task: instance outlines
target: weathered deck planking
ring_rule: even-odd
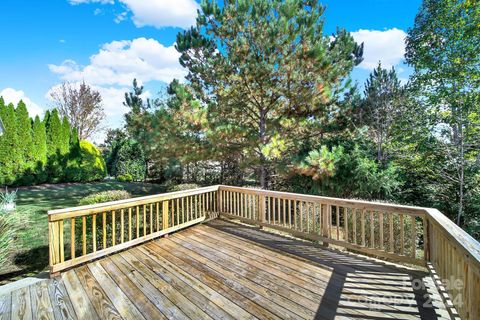
[[[348,253],[344,253],[257,229],[217,219],[206,224],[196,226],[101,259],[65,272],[59,277],[29,286],[0,297],[0,319],[258,319],[449,319],[449,315],[428,273]],[[423,285],[415,289],[412,283]]]

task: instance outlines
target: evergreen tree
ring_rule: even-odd
[[[61,156],[68,154],[70,150],[71,134],[71,129],[70,124],[67,117],[63,117],[61,132],[61,138],[59,142],[59,146]]]
[[[200,99],[199,107],[207,108],[211,137],[220,150],[235,147],[244,158],[247,165],[257,168],[261,187],[266,188],[269,165],[296,151],[303,137],[310,135],[315,126],[332,117],[336,107],[336,100],[349,84],[346,80],[354,66],[361,62],[363,46],[358,46],[350,34],[341,28],[332,36],[324,36],[324,8],[319,1],[295,0],[285,2],[280,0],[237,1],[225,1],[221,8],[215,1],[203,1],[195,27],[178,35],[176,47],[181,54],[180,63],[190,71],[187,77],[196,97]]]
[[[46,135],[45,124],[40,120],[39,116],[36,116],[33,123],[33,157],[34,165],[36,176],[36,182],[41,183],[45,181],[45,172],[44,172],[47,161],[47,152]]]
[[[4,134],[0,138],[0,184],[8,185],[13,184],[16,180],[20,170],[19,165],[21,161],[21,157],[18,138],[16,118],[15,115],[15,110],[13,104],[5,105],[4,100],[0,98],[0,114],[5,130]]]
[[[27,108],[23,101],[20,101],[17,106],[16,111],[15,109],[17,128],[17,133],[18,141],[22,143],[19,144],[19,151],[18,149],[20,160],[19,165],[20,175],[26,175],[23,177],[19,177],[21,180],[25,179],[33,181],[33,177],[32,175],[35,163],[34,158],[32,134],[32,125],[31,120],[29,116]],[[24,182],[19,182],[22,184],[30,184],[26,181]]]
[[[47,150],[48,166],[47,164],[48,181],[55,183],[59,182],[63,180],[63,166],[64,164],[62,160],[62,139],[63,129],[62,124],[59,117],[58,111],[54,109],[45,117],[46,129],[46,138]]]

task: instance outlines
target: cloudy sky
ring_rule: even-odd
[[[148,96],[155,96],[171,79],[184,77],[185,72],[178,62],[178,54],[173,46],[176,34],[194,24],[198,3],[193,0],[0,0],[0,12],[4,13],[0,22],[0,92],[7,102],[16,102],[22,98],[26,103],[32,116],[42,113],[52,105],[48,98],[50,90],[63,81],[79,82],[83,80],[101,92],[107,114],[106,127],[120,127],[125,110],[122,104],[124,92],[129,90],[133,77],[138,79],[146,86]],[[338,25],[350,31],[357,41],[365,43],[364,62],[353,71],[352,78],[362,83],[380,59],[385,66],[395,66],[402,81],[407,79],[412,70],[403,63],[405,33],[412,24],[421,0],[405,0],[401,1],[387,0],[326,0],[326,34],[334,33]]]

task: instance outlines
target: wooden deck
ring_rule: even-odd
[[[356,255],[330,250],[301,241],[222,220],[217,219],[205,224],[196,226],[81,266],[63,273],[56,279],[47,280],[0,297],[0,319],[159,319],[301,319],[448,319],[448,314],[428,274]]]

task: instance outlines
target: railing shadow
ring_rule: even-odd
[[[374,319],[410,318],[433,319],[449,317],[436,291],[435,285],[427,272],[419,271],[353,254],[330,249],[319,245],[272,233],[256,228],[219,219],[208,222],[209,226],[230,234],[252,241],[265,247],[284,252],[301,258],[318,266],[331,270],[332,274],[326,286],[323,297],[319,304],[315,319],[333,319],[340,316],[351,318]]]

